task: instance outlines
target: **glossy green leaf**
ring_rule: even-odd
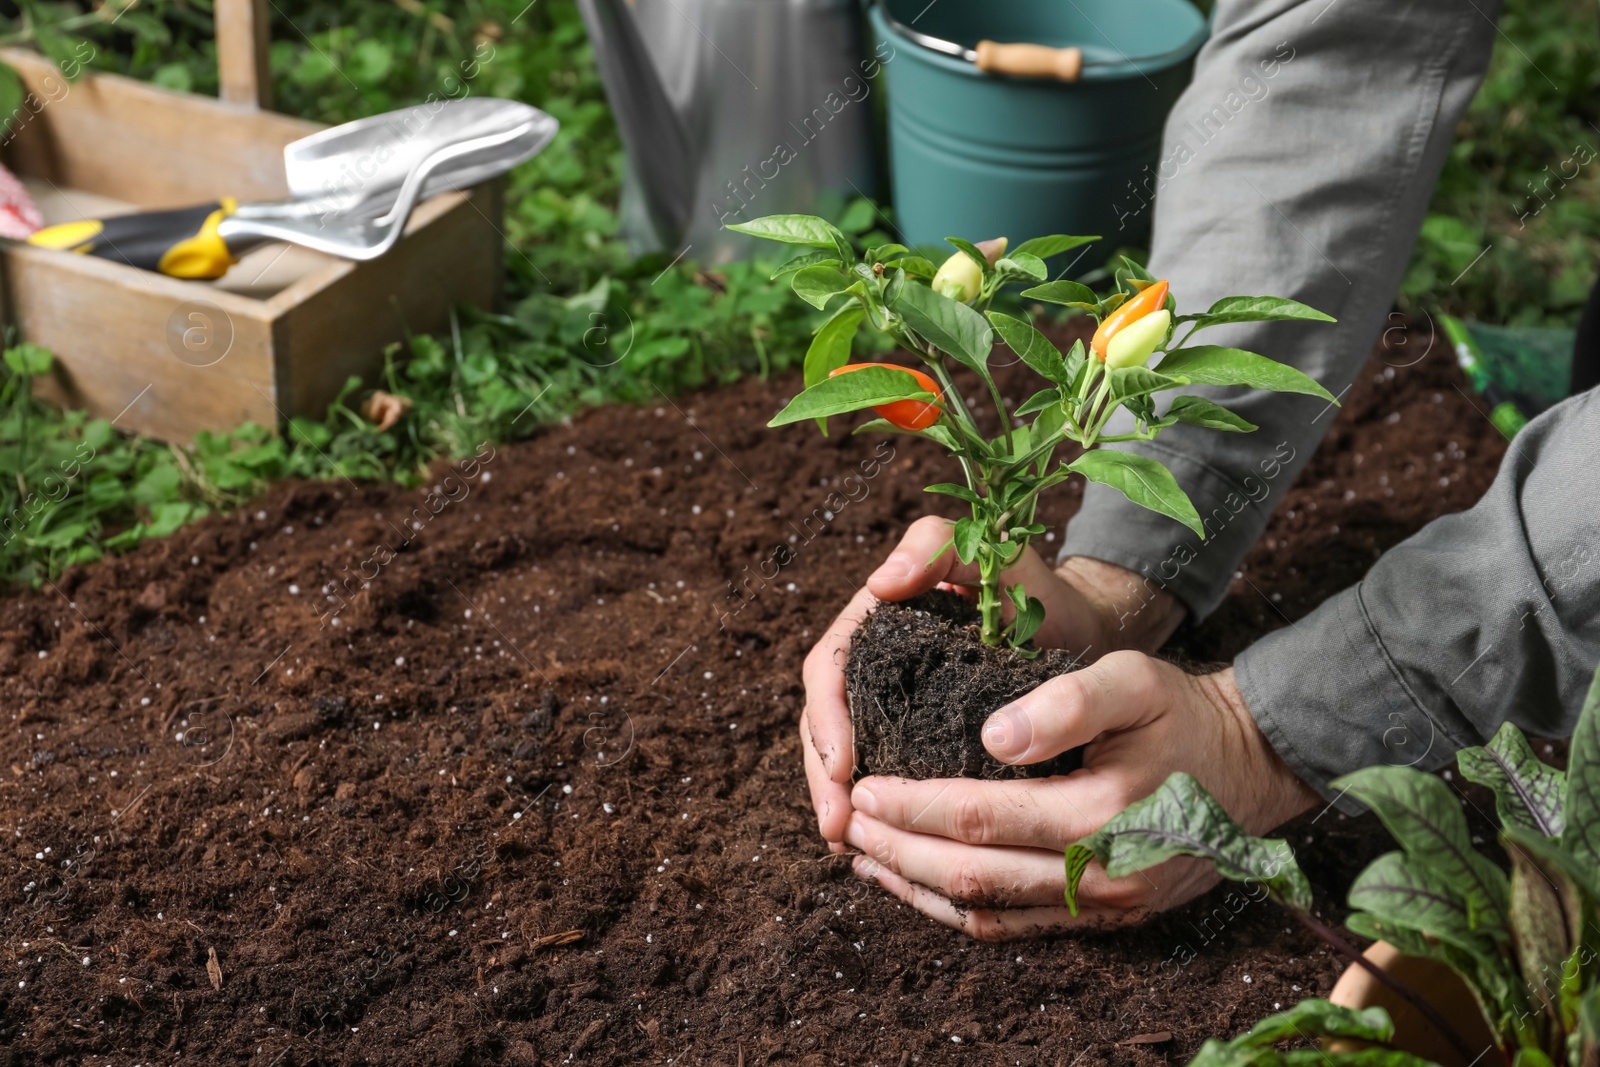
[[[1162,373],[1187,379],[1192,384],[1224,386],[1244,386],[1278,392],[1300,393],[1320,397],[1332,403],[1337,403],[1334,397],[1313,379],[1296,369],[1263,356],[1239,349],[1210,346],[1185,347],[1168,354],[1156,368]]]
[[[1024,298],[1065,305],[1078,305],[1097,306],[1097,298],[1092,290],[1086,286],[1076,282],[1065,280],[1057,280],[1024,290],[1021,295]]]
[[[747,223],[740,223],[727,226],[729,230],[783,243],[838,250],[841,259],[853,259],[853,253],[848,240],[842,232],[824,220],[815,216],[796,214],[778,214],[755,219]]]
[[[957,450],[958,440],[953,431],[942,423],[936,423],[921,430],[907,430],[896,426],[884,419],[879,418],[868,421],[852,431],[852,436],[865,433],[881,432],[922,438],[934,441],[953,453]],[[851,372],[857,374],[864,372]]]
[[[952,300],[923,285],[904,285],[898,290],[892,308],[918,334],[966,366],[985,374],[987,361],[993,344],[993,333],[988,323],[981,314],[965,304]]]
[[[985,530],[983,524],[971,517],[959,519],[955,524],[953,535],[957,556],[963,564],[970,564],[976,560],[985,539]]]
[[[1305,304],[1290,299],[1275,297],[1230,296],[1217,300],[1206,313],[1180,316],[1176,322],[1196,322],[1196,329],[1228,323],[1271,321],[1305,321],[1336,322],[1334,318]]]
[[[1193,856],[1211,861],[1221,877],[1234,881],[1255,880],[1265,886],[1272,897],[1291,909],[1306,911],[1312,906],[1311,888],[1286,841],[1251,837],[1238,826],[1215,799],[1189,775],[1180,772],[1170,775],[1152,795],[1131,805],[1103,825],[1100,830],[1066,849],[1066,901],[1073,914],[1077,913],[1077,889],[1090,860],[1101,862],[1110,878],[1117,879],[1154,866],[1176,856]]]
[[[1597,673],[1587,693],[1571,742],[1568,764],[1564,809],[1566,824],[1562,837],[1562,845],[1593,870],[1600,870],[1600,672]]]
[[[1444,941],[1475,955],[1495,955],[1495,941],[1484,932],[1475,930],[1466,904],[1446,877],[1433,867],[1397,851],[1380,856],[1362,871],[1351,888],[1348,899],[1351,907],[1368,913],[1386,927],[1411,927],[1434,939]]]
[[[1249,432],[1258,428],[1255,424],[1207,399],[1191,395],[1181,395],[1173,400],[1165,415],[1180,422],[1210,429],[1237,432]]]
[[[797,255],[786,261],[769,276],[773,280],[812,266],[830,266],[843,270],[845,265],[833,251],[813,251]]]
[[[806,353],[804,364],[804,381],[808,388],[828,378],[830,373],[848,363],[855,334],[865,313],[857,303],[845,307],[817,331]]]
[[[1016,252],[999,260],[994,267],[1004,281],[1018,281],[1026,279],[1042,283],[1048,276],[1047,267],[1041,258],[1025,252]]]
[[[1123,493],[1131,501],[1182,523],[1203,539],[1207,536],[1195,508],[1167,468],[1155,460],[1140,454],[1099,447],[1086,453],[1068,465],[1068,469],[1081,474],[1091,481],[1106,485]]]
[[[1111,369],[1108,373],[1109,384],[1108,401],[1114,404],[1121,403],[1131,397],[1142,396],[1161,390],[1180,387],[1188,383],[1180,379],[1141,366]]]
[[[1458,768],[1467,780],[1491,789],[1495,796],[1497,813],[1502,825],[1516,825],[1548,837],[1560,837],[1564,828],[1563,796],[1566,774],[1538,759],[1522,732],[1512,722],[1503,723],[1487,746],[1464,749],[1457,753]]]
[[[850,272],[829,265],[817,265],[804,268],[795,273],[791,282],[794,292],[808,303],[820,310],[835,296],[848,290],[859,282]]]
[[[1012,256],[1023,253],[1046,259],[1063,252],[1100,239],[1100,236],[1079,236],[1056,234],[1032,238],[1017,246],[1012,252]]]
[[[1007,588],[1006,593],[1013,603],[1015,613],[1008,636],[1009,643],[1014,647],[1022,647],[1041,629],[1045,619],[1045,608],[1041,601],[1036,598],[1028,596],[1023,585],[1019,583]]]
[[[983,502],[982,498],[969,487],[954,483],[938,483],[925,488],[924,492],[946,495],[958,498],[976,507],[982,506]]]
[[[1307,999],[1283,1012],[1264,1018],[1244,1034],[1234,1040],[1238,1043],[1259,1046],[1269,1046],[1285,1040],[1304,1040],[1314,1037],[1345,1038],[1385,1043],[1393,1037],[1393,1023],[1382,1008],[1353,1009],[1336,1005],[1321,999]]]
[[[1039,391],[1029,398],[1013,412],[1014,416],[1021,417],[1044,409],[1053,405],[1060,405],[1060,389],[1052,388]]]
[[[1499,929],[1506,926],[1509,888],[1505,874],[1473,848],[1464,815],[1453,790],[1437,777],[1405,767],[1369,767],[1337,779],[1331,784],[1372,809],[1407,854],[1419,864],[1431,866],[1450,882],[1467,907],[1475,928]]]
[[[859,370],[822,380],[797,395],[768,425],[776,427],[800,421],[842,414],[904,399],[934,400],[933,394],[927,393],[909,371],[890,367],[868,366]]]
[[[998,312],[990,311],[988,317],[998,335],[1025,364],[1045,378],[1061,386],[1071,388],[1073,377],[1061,352],[1037,329],[1023,320]]]
[[[978,265],[984,276],[988,277],[996,269],[989,262],[986,256],[972,243],[957,237],[946,237],[946,241],[965,254]]]
[[[886,265],[898,267],[911,274],[930,279],[934,277],[937,272],[937,266],[931,261],[923,257],[914,255],[906,255],[886,262]]]

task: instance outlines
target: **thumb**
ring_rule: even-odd
[[[994,712],[984,724],[982,735],[985,747],[996,758],[1008,764],[1029,764],[1044,761],[1070,749],[1087,744],[1105,732],[1134,728],[1164,712],[1169,699],[1161,681],[1161,663],[1138,652],[1120,651],[1108,654],[1091,666],[1052,678],[1018,699]]]
[[[964,584],[977,581],[977,566],[961,564],[953,547],[948,547],[953,531],[951,520],[935,516],[925,516],[910,526],[893,552],[867,580],[867,587],[874,596],[885,601],[901,601],[934,588],[942,582]]]

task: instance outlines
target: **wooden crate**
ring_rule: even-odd
[[[351,373],[375,383],[383,347],[410,332],[441,330],[456,303],[492,307],[501,288],[503,183],[496,181],[419,204],[397,246],[375,261],[355,263],[280,244],[253,250],[217,282],[181,280],[90,256],[74,255],[0,239],[0,311],[21,339],[49,347],[58,357],[56,370],[41,391],[59,403],[115,420],[118,428],[185,443],[199,430],[227,430],[249,420],[273,427],[298,414],[319,417]],[[266,110],[264,0],[217,0],[218,46],[224,100],[174,92],[115,75],[90,73],[70,85],[52,63],[26,50],[0,50],[0,60],[16,69],[38,106],[24,109],[1,158],[31,188],[49,224],[131,210],[181,207],[232,195],[242,202],[285,199],[282,147],[323,127]]]

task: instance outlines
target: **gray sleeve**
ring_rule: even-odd
[[[1381,557],[1361,583],[1327,601],[1312,614],[1248,648],[1234,666],[1242,695],[1271,744],[1303,779],[1330,798],[1329,780],[1360,767],[1385,764],[1432,770],[1447,764],[1460,747],[1484,743],[1505,720],[1536,736],[1563,737],[1571,734],[1600,653],[1600,390],[1592,390],[1556,406],[1516,436],[1489,491],[1472,510],[1437,520]]]
[[[1168,120],[1160,162],[1117,205],[1127,228],[1155,212],[1151,272],[1170,281],[1181,313],[1202,311],[1223,295],[1290,296],[1333,315],[1338,324],[1278,323],[1209,328],[1200,340],[1253,350],[1299,367],[1337,396],[1347,389],[1369,353],[1397,291],[1456,125],[1486,70],[1496,30],[1497,0],[1306,0],[1219,0],[1213,36],[1198,56],[1196,75]],[[1197,389],[1260,425],[1256,432],[1234,435],[1181,424],[1165,431],[1157,442],[1122,446],[1149,454],[1172,469],[1204,520],[1208,535],[1203,541],[1177,523],[1131,504],[1115,490],[1091,485],[1068,528],[1062,554],[1094,557],[1147,575],[1145,585],[1170,589],[1198,619],[1220,603],[1239,561],[1259,537],[1277,503],[1334,419],[1329,404],[1316,398],[1233,389]]]

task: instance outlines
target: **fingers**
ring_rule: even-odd
[[[982,733],[985,748],[997,759],[1010,764],[1034,764],[1091,741],[1109,731],[1130,729],[1146,723],[1168,710],[1176,696],[1161,664],[1140,653],[1123,651],[1109,654],[1089,667],[1053,678],[989,716]]]
[[[889,826],[906,831],[940,836],[971,845],[1028,847],[1058,851],[1093,832],[1122,808],[1125,799],[1110,776],[1081,772],[1067,777],[1009,781],[984,781],[973,779],[940,779],[920,780],[873,776],[857,782],[851,795],[850,807]]]
[[[977,581],[977,566],[961,564],[952,548],[945,549],[952,536],[952,523],[938,516],[925,516],[910,526],[893,552],[868,579],[867,587],[875,596],[887,601],[899,601],[932,589],[942,582],[961,584]]]
[[[802,742],[814,749],[827,776],[837,782],[847,782],[852,768],[851,727],[845,688],[844,671],[851,636],[874,605],[873,596],[863,588],[851,600],[807,656],[802,670],[806,697],[804,721],[809,726],[802,733]]]
[[[1061,853],[1039,849],[972,846],[942,837],[906,832],[856,812],[850,817],[844,839],[869,858],[909,880],[934,890],[946,898],[986,906],[1041,906],[1061,903],[1064,889],[1064,868]]]
[[[1084,907],[1077,918],[1063,905],[1009,909],[977,908],[961,906],[929,889],[909,881],[865,856],[858,856],[854,862],[855,873],[865,880],[874,881],[902,901],[934,920],[983,941],[1005,941],[1034,936],[1055,930],[1122,921],[1136,921],[1130,912],[1112,917]]]
[[[851,812],[850,790],[847,784],[834,781],[825,769],[813,743],[807,713],[803,711],[800,724],[805,772],[821,835],[829,842],[830,850],[837,853],[845,851],[843,843],[844,832]]]

